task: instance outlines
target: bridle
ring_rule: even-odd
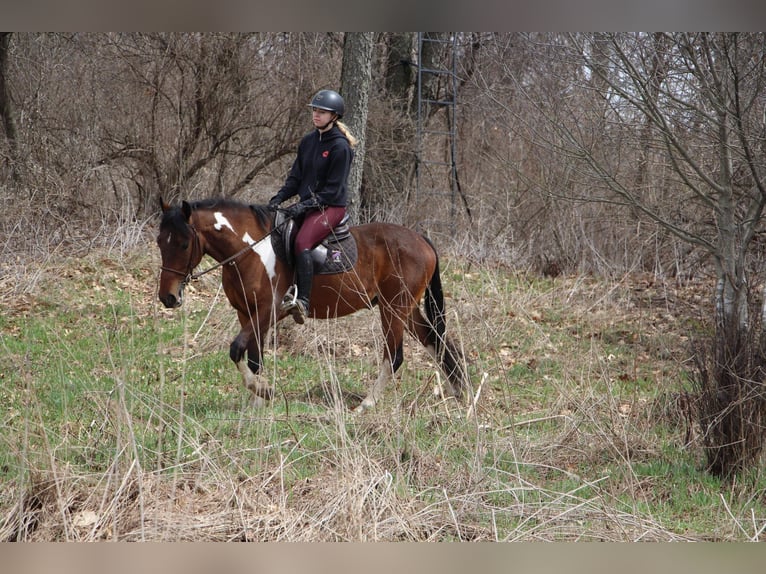
[[[194,279],[193,272],[194,266],[192,263],[194,257],[195,251],[201,251],[199,236],[193,224],[187,224],[192,233],[193,241],[192,249],[190,251],[186,271],[184,272],[169,267],[163,266],[160,267],[161,270],[179,275],[183,277],[182,285],[186,284],[190,281]]]

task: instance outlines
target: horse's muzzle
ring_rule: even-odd
[[[159,298],[163,305],[167,308],[176,308],[182,306],[183,298],[184,284],[179,286],[178,293],[174,294],[170,292],[164,294],[160,294]]]
[[[180,298],[172,294],[167,294],[159,297],[159,298],[163,305],[167,308],[176,308],[181,306],[182,302]]]

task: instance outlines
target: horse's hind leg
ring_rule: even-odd
[[[463,390],[468,388],[468,379],[464,369],[463,361],[459,351],[450,340],[445,339],[442,343],[443,348],[437,354],[436,335],[434,330],[422,314],[419,308],[415,307],[410,315],[407,326],[410,333],[419,340],[440,367],[448,382],[448,394],[459,399],[463,397]]]
[[[400,367],[403,361],[403,344],[404,322],[381,305],[381,317],[383,329],[386,339],[386,344],[379,373],[375,381],[369,388],[367,394],[356,411],[362,411],[373,408],[377,402],[382,396],[386,385]]]

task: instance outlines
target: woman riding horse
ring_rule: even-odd
[[[157,240],[162,259],[158,290],[158,297],[167,308],[181,307],[185,285],[216,268],[221,270],[223,290],[236,313],[242,330],[230,344],[229,355],[242,374],[244,385],[262,400],[272,399],[275,383],[263,375],[263,348],[269,329],[289,314],[278,307],[293,282],[293,271],[276,252],[271,234],[277,229],[274,215],[264,205],[251,205],[224,199],[210,199],[173,206],[162,202],[162,215]],[[406,227],[390,223],[373,222],[349,228],[358,254],[351,268],[344,271],[315,274],[309,309],[312,318],[327,319],[346,316],[364,309],[378,308],[384,344],[378,376],[370,386],[358,410],[371,409],[381,397],[385,386],[404,362],[403,335],[406,330],[431,353],[447,380],[446,392],[457,397],[465,396],[470,386],[461,350],[447,334],[445,304],[436,249],[426,237]],[[207,254],[219,263],[200,272],[193,271]]]
[[[345,112],[344,99],[334,90],[321,90],[314,96],[309,104],[315,129],[303,137],[298,148],[297,155],[284,185],[269,201],[269,208],[275,210],[283,202],[298,194],[300,201],[285,209],[286,214],[294,219],[303,218],[295,243],[295,268],[297,293],[289,293],[282,302],[281,309],[291,313],[296,323],[303,324],[308,312],[313,276],[313,265],[311,250],[330,234],[332,229],[337,226],[346,214],[347,196],[347,180],[357,140],[340,120]]]

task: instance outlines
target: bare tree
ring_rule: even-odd
[[[355,157],[349,176],[349,212],[356,220],[358,208],[365,156],[366,142],[366,130],[372,74],[372,59],[375,33],[366,33],[348,32],[345,37],[343,53],[343,63],[341,77],[341,88],[348,111],[348,115],[344,119],[352,133],[358,138],[359,142],[355,150]]]
[[[416,33],[389,33],[384,35],[384,68],[381,73],[386,96],[393,101],[394,107],[404,114],[409,114],[413,112],[414,92],[417,65],[415,51]]]
[[[515,266],[542,268],[547,261],[569,271],[600,272],[618,258],[620,242],[606,236],[616,217],[604,218],[603,207],[581,201],[569,202],[567,196],[577,188],[572,163],[559,150],[558,138],[545,119],[562,109],[582,117],[588,103],[574,96],[572,86],[585,82],[568,52],[567,38],[560,34],[526,33],[474,34],[461,53],[461,74],[459,132],[463,187],[467,190],[476,225],[472,227],[475,256],[511,260]],[[596,101],[599,108],[586,123],[595,134],[604,103]],[[471,67],[463,69],[469,60]]]
[[[271,186],[284,177],[289,159],[306,127],[306,104],[312,92],[337,70],[336,59],[328,58],[326,53],[339,50],[333,37],[315,34],[124,34],[108,36],[104,58],[110,74],[99,77],[104,106],[126,110],[122,116],[104,113],[100,142],[103,152],[100,163],[123,171],[123,177],[134,183],[141,212],[153,210],[158,194],[171,200],[174,196],[255,194],[255,200],[264,200],[273,189],[262,192],[251,189],[262,175]]]
[[[746,264],[747,252],[760,228],[766,197],[766,163],[761,153],[763,132],[763,84],[766,79],[763,36],[742,34],[680,34],[671,36],[637,37],[613,36],[611,40],[613,72],[603,78],[610,88],[609,99],[617,120],[637,126],[644,155],[652,147],[664,150],[661,161],[667,161],[679,178],[670,201],[654,202],[643,191],[607,168],[604,158],[595,156],[572,129],[564,134],[573,148],[618,199],[637,209],[686,241],[693,242],[709,252],[716,263],[718,279],[715,295],[717,322],[723,329],[746,330],[749,323],[747,299],[751,283]],[[695,222],[701,213],[707,213],[704,227]],[[647,124],[656,132],[656,136],[647,135]],[[667,210],[674,202],[676,209]]]
[[[365,135],[365,158],[363,185],[360,191],[358,210],[362,218],[384,219],[402,215],[401,210],[390,210],[391,205],[401,206],[414,164],[414,142],[415,126],[412,114],[412,99],[414,95],[415,70],[414,65],[415,33],[380,33],[373,51],[373,68],[368,119]]]
[[[720,401],[707,421],[728,425],[739,436],[716,434],[716,439],[736,445],[736,453],[723,455],[717,447],[710,468],[719,474],[740,468],[760,452],[760,438],[754,446],[747,434],[763,435],[760,423],[765,414],[763,392],[732,387],[736,381],[748,381],[753,372],[763,379],[764,350],[752,331],[756,324],[748,306],[758,282],[749,263],[755,239],[762,233],[762,220],[766,197],[766,160],[763,152],[766,68],[766,46],[763,34],[636,34],[570,35],[561,53],[583,80],[564,88],[568,97],[535,104],[538,114],[522,121],[545,121],[546,135],[535,143],[554,149],[569,159],[577,184],[569,196],[580,201],[601,201],[629,208],[637,220],[645,219],[708,254],[714,262],[717,280],[715,289],[716,359],[719,369],[714,393]],[[744,396],[751,407],[744,420],[727,421],[726,415]]]
[[[18,156],[17,147],[17,135],[15,118],[10,93],[8,77],[8,59],[11,33],[5,32],[0,33],[0,116],[8,145],[9,155],[5,163],[9,164],[12,179],[18,180],[17,163]]]

